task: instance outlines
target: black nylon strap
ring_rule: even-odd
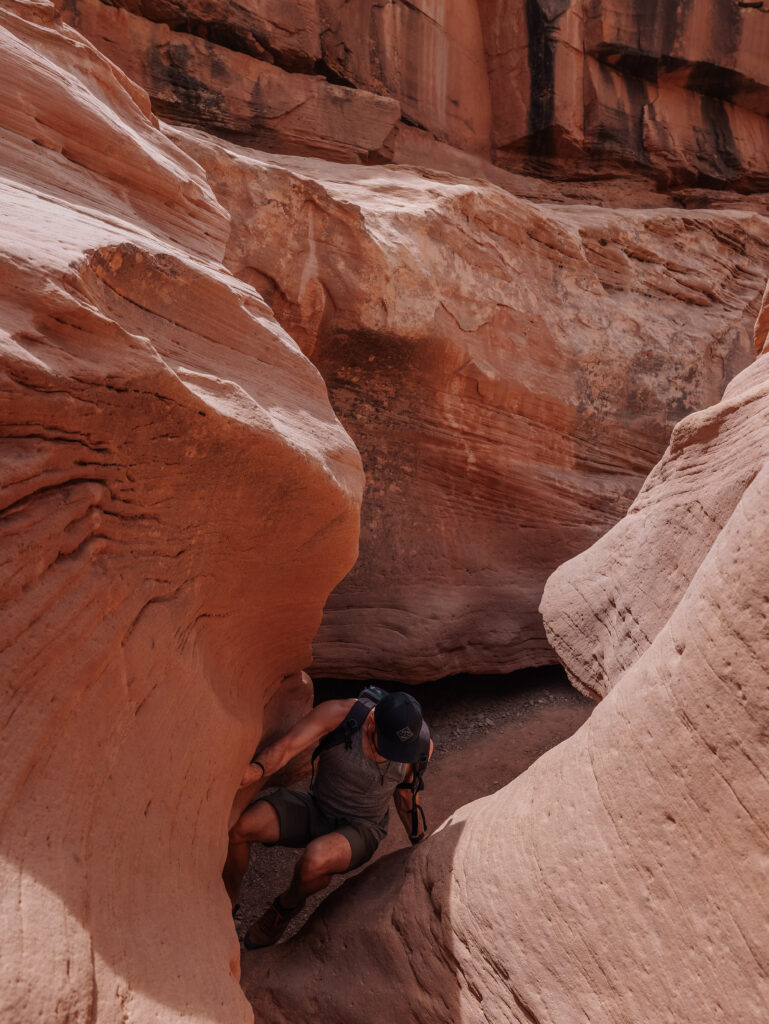
[[[417,803],[415,797],[412,803],[412,828],[410,838],[413,840],[419,833],[419,816],[421,815],[423,830],[426,830],[426,819],[422,807]]]
[[[361,728],[363,723],[374,705],[372,701],[359,698],[358,699],[343,722],[330,732],[323,736],[313,751],[311,758],[311,780],[310,787],[311,791],[314,780],[316,762],[321,753],[334,747],[344,742],[346,750],[352,747],[352,737],[357,730]]]

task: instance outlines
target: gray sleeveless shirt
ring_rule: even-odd
[[[376,763],[366,756],[362,748],[362,729],[357,729],[352,737],[352,749],[346,749],[343,742],[320,754],[311,793],[323,812],[331,819],[352,821],[361,820],[368,824],[383,838],[386,833],[389,816],[389,804],[397,785],[403,780],[410,765],[394,762]]]

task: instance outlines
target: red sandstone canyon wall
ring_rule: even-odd
[[[209,0],[124,0],[108,5],[97,0],[59,0],[67,17],[150,93],[156,112],[169,119],[247,140],[269,151],[321,155],[348,162],[412,162],[416,155],[432,166],[450,160],[440,145],[491,158],[501,166],[568,178],[642,171],[665,187],[712,184],[764,189],[769,179],[769,88],[765,57],[769,43],[769,8],[762,2],[690,0],[682,4],[628,0],[401,0],[381,4],[366,0],[305,0],[291,5],[262,0],[245,5]]]
[[[381,864],[327,906],[297,944],[247,959],[245,987],[262,1020],[648,1021],[763,1020],[765,1004],[765,708],[766,306],[750,339],[769,263],[766,187],[766,24],[763,2],[656,4],[526,0],[252,3],[162,0],[7,0],[0,12],[3,233],[0,245],[3,560],[2,1017],[11,1021],[247,1021],[251,1014],[237,983],[239,953],[220,877],[233,792],[259,738],[285,729],[311,700],[303,671],[417,681],[460,671],[498,672],[560,658],[579,689],[604,698],[585,729],[491,799],[460,810],[424,846]]]
[[[327,594],[355,560],[362,479],[359,456],[328,404],[322,380],[252,288],[231,276],[221,263],[230,224],[198,165],[160,133],[145,94],[73,31],[55,24],[50,4],[12,3],[0,11],[0,129],[2,136],[1,406],[3,770],[0,784],[3,948],[0,1016],[5,1021],[246,1021],[252,1016],[237,983],[239,951],[220,877],[232,794],[256,741],[312,699],[300,678]]]
[[[683,183],[729,183],[748,188],[766,188],[769,146],[766,117],[769,98],[766,55],[769,44],[769,10],[764,3],[737,3],[730,0],[688,0],[682,4],[636,0],[480,0],[492,97],[494,158],[502,165],[556,173],[563,177],[642,169],[654,175],[665,187]]]
[[[607,692],[584,726],[510,785],[454,813],[424,844],[380,863],[339,890],[293,943],[244,956],[244,985],[261,1021],[280,1024],[313,1015],[342,1022],[408,1020],[443,1022],[549,1021],[696,1024],[704,1020],[761,1023],[766,1017],[769,908],[763,867],[769,854],[768,635],[769,476],[765,454],[769,424],[769,360],[764,312],[757,333],[758,359],[730,384],[720,402],[683,420],[628,515],[594,547],[558,570],[547,585],[543,608],[549,636],[577,685],[592,693]],[[312,989],[301,986],[300,978],[313,977]]]
[[[169,135],[200,163],[233,221],[225,261],[233,272],[255,286],[322,373],[333,405],[361,451],[367,475],[358,563],[331,596],[314,646],[314,672],[323,675],[421,681],[463,671],[502,672],[553,659],[537,608],[545,581],[558,565],[596,540],[625,512],[680,416],[716,401],[727,381],[751,359],[752,325],[769,268],[769,222],[761,214],[732,211],[604,210],[529,202],[496,187],[404,169],[343,167],[319,160],[273,157],[178,129]]]
[[[385,162],[392,158],[398,133],[413,126],[436,139],[471,153],[490,154],[491,104],[479,15],[474,1],[375,4],[368,0],[345,3],[335,0],[306,0],[301,4],[258,3],[247,6],[198,0],[192,4],[130,1],[107,6],[98,0],[63,0],[64,15],[151,94],[155,111],[162,117],[251,141],[270,151],[322,155],[347,162]]]
[[[589,546],[623,514],[663,449],[675,420],[715,401],[726,383],[750,358],[750,330],[769,265],[767,221],[760,203],[683,188],[701,179],[687,145],[664,143],[665,157],[691,169],[678,182],[677,201],[696,208],[684,213],[628,175],[630,168],[651,169],[646,148],[631,152],[642,108],[627,109],[622,153],[592,113],[610,117],[610,97],[599,101],[581,84],[609,41],[629,52],[631,33],[617,11],[597,5],[542,11],[537,3],[389,5],[316,3],[284,15],[268,3],[247,6],[67,0],[62,13],[149,91],[155,112],[188,126],[169,135],[205,166],[208,179],[232,217],[225,264],[264,296],[278,320],[321,370],[334,407],[363,454],[367,478],[359,561],[328,603],[313,655],[316,674],[418,681],[461,671],[498,672],[553,660],[537,609],[546,577],[562,562]],[[705,30],[683,16],[661,28],[637,11],[639,53],[678,54],[676,67],[743,65],[759,75],[748,41]],[[491,146],[502,165],[529,167],[543,137],[571,139],[566,151],[574,174],[584,157],[594,168],[624,167],[619,185],[555,187],[508,173],[483,160]],[[535,97],[551,96],[561,129],[531,131]],[[545,90],[540,79],[549,65],[536,46],[536,27],[544,17],[558,72]],[[384,166],[382,161],[407,160],[445,166],[473,181]],[[651,64],[628,59],[614,70],[642,87]],[[704,153],[721,160],[722,148],[691,121]],[[681,96],[693,98],[694,78],[674,87]],[[550,173],[561,157],[550,153]]]

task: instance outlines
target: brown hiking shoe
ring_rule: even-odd
[[[289,910],[284,910],[277,897],[261,917],[250,928],[244,938],[245,949],[252,950],[269,946],[277,942],[282,935],[291,919],[297,915],[303,907],[303,902],[299,907]]]

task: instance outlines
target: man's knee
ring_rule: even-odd
[[[243,843],[253,841],[250,836],[246,834],[246,830],[242,827],[239,819],[229,831],[229,841],[231,845],[239,845]]]
[[[351,849],[348,841],[341,835],[333,834],[333,841],[318,842],[317,840],[307,846],[297,865],[297,871],[303,880],[318,878],[337,873],[347,870],[351,857]],[[331,837],[323,837],[325,841]]]
[[[230,842],[235,845],[248,842],[277,842],[280,836],[280,821],[276,810],[268,801],[260,800],[245,811],[231,829],[229,834]]]
[[[329,873],[326,867],[326,863],[327,859],[323,856],[310,849],[306,849],[297,864],[296,869],[299,876],[304,882],[315,878],[322,877]]]

